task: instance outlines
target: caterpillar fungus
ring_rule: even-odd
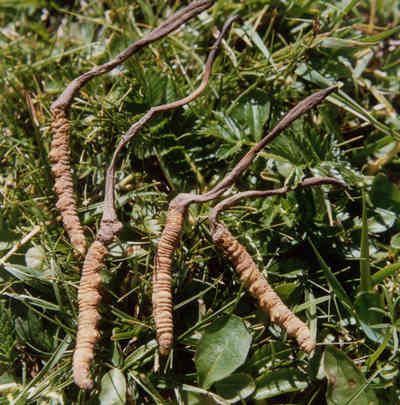
[[[217,247],[221,250],[231,263],[238,274],[241,280],[254,298],[258,301],[259,306],[264,312],[268,314],[272,322],[277,324],[285,330],[289,336],[295,338],[299,346],[304,352],[309,353],[314,350],[316,344],[307,325],[294,314],[282,301],[276,292],[272,288],[243,245],[239,243],[226,227],[221,223],[217,221],[218,215],[221,211],[233,205],[238,201],[244,198],[266,197],[274,195],[281,195],[288,192],[289,188],[286,186],[282,188],[262,191],[257,190],[244,192],[239,193],[222,201],[213,208],[209,217],[212,238]],[[336,179],[328,177],[312,177],[304,180],[297,186],[301,188],[325,184],[331,184],[341,186],[345,186],[342,182]]]
[[[63,92],[51,106],[52,121],[51,128],[53,135],[49,155],[54,182],[54,189],[58,199],[56,205],[60,212],[64,226],[72,245],[77,252],[83,256],[86,251],[86,239],[77,212],[77,199],[74,192],[71,170],[71,153],[69,144],[70,136],[70,124],[68,118],[68,110],[77,92],[89,81],[95,77],[105,74],[128,59],[132,55],[149,44],[167,35],[212,5],[214,1],[206,0],[199,0],[191,3],[170,17],[158,27],[131,45],[113,59],[84,73],[70,82]]]
[[[173,254],[178,245],[185,219],[186,213],[186,207],[181,208],[176,204],[171,204],[167,213],[166,221],[157,249],[155,260],[155,269],[153,273],[153,292],[152,296],[153,310],[153,315],[156,327],[156,335],[160,354],[164,356],[168,355],[173,343],[173,322],[172,307],[173,303],[171,285],[171,266]]]
[[[335,90],[337,86],[332,86],[308,96],[289,111],[267,135],[258,143],[253,146],[221,181],[209,191],[200,195],[185,193],[178,194],[169,204],[167,220],[159,241],[155,258],[153,278],[153,316],[155,320],[158,345],[160,354],[165,356],[169,354],[173,343],[173,316],[172,311],[173,301],[171,289],[171,264],[174,251],[178,245],[187,210],[192,203],[204,203],[219,197],[227,190],[250,165],[259,152],[280,133],[299,117],[320,103],[331,93]]]
[[[156,114],[180,107],[196,99],[204,90],[208,84],[212,68],[218,49],[223,38],[236,17],[229,17],[214,44],[208,56],[205,66],[201,83],[194,91],[187,96],[174,102],[152,107],[143,117],[130,127],[122,137],[114,152],[106,174],[105,188],[104,209],[99,229],[95,240],[90,247],[84,261],[81,280],[78,294],[79,306],[78,329],[75,352],[73,358],[73,372],[75,384],[84,389],[90,389],[94,386],[90,371],[90,365],[94,357],[94,348],[99,338],[98,323],[100,316],[97,308],[101,300],[100,292],[101,280],[99,273],[104,265],[104,259],[108,251],[107,247],[112,241],[121,229],[122,225],[119,221],[116,213],[114,197],[115,179],[115,169],[117,158],[123,148]]]

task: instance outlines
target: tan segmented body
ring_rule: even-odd
[[[98,323],[100,319],[100,315],[98,311],[98,305],[101,300],[100,290],[101,282],[101,277],[99,273],[102,269],[104,265],[104,260],[107,253],[107,249],[100,241],[95,241],[90,247],[84,262],[78,294],[79,307],[78,330],[76,341],[76,345],[73,358],[73,374],[75,383],[81,388],[86,389],[90,389],[94,386],[90,373],[90,366],[94,356],[94,348],[99,338]]]
[[[155,322],[157,340],[160,354],[165,356],[169,354],[173,343],[173,317],[172,310],[173,304],[171,286],[171,266],[174,252],[179,242],[181,232],[183,227],[185,216],[185,212],[180,211],[172,207],[168,210],[167,215],[166,223],[159,242],[155,259],[155,263],[153,277],[153,292],[152,296],[153,308],[153,315]]]
[[[52,126],[53,138],[51,145],[51,149],[49,153],[49,158],[52,165],[51,169],[55,180],[54,188],[58,198],[56,205],[61,214],[63,223],[73,246],[82,256],[86,251],[86,242],[83,230],[78,217],[71,173],[69,140],[70,126],[64,110],[57,108],[52,110],[53,118]]]
[[[297,317],[293,313],[282,301],[269,284],[266,279],[258,269],[252,258],[246,250],[222,224],[218,224],[213,233],[213,239],[216,244],[224,253],[233,265],[240,278],[255,299],[256,298],[261,309],[270,316],[271,321],[279,325],[287,331],[288,335],[295,338],[303,351],[308,353],[315,349],[315,342],[311,335],[310,331],[306,324]]]

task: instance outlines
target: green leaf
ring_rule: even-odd
[[[296,369],[283,368],[275,371],[269,371],[264,375],[257,379],[256,384],[256,391],[253,397],[256,400],[260,400],[270,398],[287,393],[301,391],[308,387],[308,383],[304,375]]]
[[[183,396],[182,394],[183,403],[186,405],[228,405],[229,403],[225,399],[214,393],[198,387],[189,385],[184,383],[182,386]]]
[[[19,393],[17,397],[14,402],[16,404],[24,404],[31,401],[26,401],[26,399],[33,399],[41,390],[41,383],[47,388],[49,384],[48,378],[50,370],[54,369],[55,367],[65,355],[71,342],[70,336],[66,336],[60,343],[47,362],[43,366],[37,375],[29,381]]]
[[[394,226],[397,218],[397,215],[392,211],[387,210],[382,208],[376,208],[373,213],[372,217],[368,218],[368,228],[369,232],[373,234],[386,232],[386,231]]]
[[[369,253],[368,228],[368,223],[366,203],[366,197],[365,192],[363,192],[362,203],[362,229],[361,233],[360,262],[360,284],[359,288],[361,292],[365,292],[370,290],[372,284],[370,272]]]
[[[299,282],[286,282],[282,283],[273,285],[276,292],[283,300],[283,301],[287,301],[289,298],[299,286]]]
[[[374,179],[371,190],[370,194],[370,198],[373,205],[384,209],[393,211],[400,215],[400,192],[399,188],[392,183],[385,174],[378,174]]]
[[[248,23],[247,22],[243,24],[242,28],[243,30],[248,36],[254,44],[261,52],[270,63],[275,68],[274,62],[271,55],[270,51],[267,48],[264,41],[263,40],[258,34],[256,29]]]
[[[200,341],[196,352],[195,361],[199,379],[200,385],[207,389],[215,382],[221,380],[229,375],[244,363],[249,350],[252,338],[241,318],[233,315],[232,316],[218,320],[210,327],[205,331]]]
[[[386,333],[386,335],[382,343],[381,344],[374,353],[372,353],[366,362],[368,369],[370,369],[374,363],[378,360],[388,345],[393,334],[393,330],[389,329]]]
[[[345,290],[340,283],[330,268],[324,260],[318,251],[311,239],[308,240],[322,268],[324,275],[333,291],[339,299],[343,303],[347,305],[348,309],[352,309],[353,307],[352,301],[350,299]]]
[[[357,294],[354,304],[355,309],[358,316],[361,327],[368,338],[375,342],[381,343],[383,339],[382,335],[378,332],[382,330],[374,327],[375,325],[380,324],[383,320],[382,314],[378,309],[384,309],[384,304],[381,297],[378,293],[370,291],[365,291]]]
[[[250,375],[243,373],[237,373],[230,376],[216,383],[215,387],[218,394],[225,399],[230,403],[234,403],[238,401],[242,400],[250,396],[254,392],[255,388],[255,383],[253,379]]]
[[[396,233],[391,239],[390,244],[392,248],[396,249],[400,249],[400,233]]]
[[[368,382],[360,371],[356,367],[350,358],[342,352],[332,346],[327,348],[324,353],[323,360],[323,367],[328,380],[328,386],[326,394],[328,405],[356,405],[360,404],[371,405],[378,405],[379,403],[373,390],[368,386]]]
[[[184,392],[183,396],[184,404],[187,405],[218,405],[218,402],[215,401],[213,397],[209,396],[208,394],[202,393],[188,392]]]
[[[254,140],[260,140],[264,134],[264,125],[267,120],[270,113],[270,109],[271,105],[269,96],[267,93],[257,90],[258,91],[253,91],[241,98],[239,104],[233,108],[231,115],[240,131],[240,135],[239,138]]]
[[[358,40],[362,42],[375,43],[381,41],[387,38],[400,31],[400,25],[397,26],[393,28],[382,32],[378,34],[363,37]]]
[[[44,328],[44,323],[43,318],[38,316],[33,310],[29,309],[26,314],[22,317],[18,317],[15,322],[15,330],[20,340],[24,341],[37,348],[37,350],[43,350],[48,351],[52,350],[54,344],[53,335],[50,330]]]
[[[126,380],[124,375],[122,371],[117,368],[113,368],[108,372],[104,375],[101,381],[101,387],[99,396],[100,404],[107,405],[124,405],[126,402]]]
[[[400,263],[395,263],[384,267],[372,275],[372,281],[374,285],[378,284],[379,283],[385,279],[386,277],[391,276],[395,274],[399,271],[400,267]]]

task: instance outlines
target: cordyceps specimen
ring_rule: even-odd
[[[262,191],[256,190],[241,192],[220,202],[213,208],[209,217],[212,238],[214,242],[229,260],[238,274],[241,280],[254,298],[258,301],[259,307],[268,315],[272,322],[280,326],[286,331],[288,335],[296,339],[299,346],[304,352],[309,353],[314,350],[316,344],[307,325],[301,320],[285,305],[277,294],[272,288],[264,276],[257,267],[251,256],[247,251],[221,222],[218,222],[218,216],[221,211],[232,206],[242,199],[249,198],[266,197],[286,194],[290,189],[286,186],[281,188]],[[344,186],[342,182],[336,179],[328,177],[312,177],[304,180],[298,184],[299,188],[328,184]]]
[[[64,91],[51,106],[53,138],[49,154],[55,183],[54,188],[58,198],[56,205],[60,212],[65,229],[75,250],[83,256],[86,251],[86,239],[77,212],[76,199],[73,187],[70,158],[71,153],[69,144],[70,130],[70,124],[68,118],[68,110],[77,92],[91,79],[106,73],[124,62],[132,55],[142,48],[167,35],[212,5],[214,1],[206,0],[199,0],[193,2],[170,17],[158,27],[131,45],[112,60],[94,68],[71,81]]]
[[[99,274],[104,265],[104,260],[108,251],[107,247],[122,228],[122,224],[118,220],[115,208],[114,192],[115,184],[115,167],[118,155],[125,145],[156,115],[182,106],[194,100],[203,92],[207,85],[211,74],[212,66],[223,38],[236,18],[231,16],[224,25],[207,58],[201,83],[191,94],[177,101],[153,107],[122,136],[121,140],[115,150],[106,174],[104,208],[99,230],[95,240],[90,247],[84,261],[81,280],[78,293],[79,309],[78,329],[73,360],[73,372],[75,384],[84,389],[90,389],[94,386],[90,373],[90,366],[94,356],[94,347],[99,338],[98,323],[100,316],[97,308],[102,298],[99,291],[101,284],[101,278]]]
[[[323,101],[329,94],[335,90],[337,86],[333,86],[311,95],[299,103],[282,118],[270,133],[265,136],[260,142],[253,146],[227,175],[207,193],[200,195],[185,193],[179,194],[170,202],[165,226],[159,242],[155,259],[153,278],[153,314],[155,321],[158,345],[160,354],[165,356],[169,354],[173,343],[173,321],[172,308],[173,304],[171,286],[171,265],[174,252],[179,242],[188,207],[193,203],[202,203],[210,201],[222,195],[250,165],[259,152],[280,133],[299,117]]]

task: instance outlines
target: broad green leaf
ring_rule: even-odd
[[[195,361],[199,379],[200,385],[208,389],[214,382],[221,380],[229,375],[244,363],[248,353],[252,339],[250,334],[240,317],[232,316],[218,320],[205,331],[200,341],[196,352]]]
[[[270,113],[271,104],[269,95],[263,91],[257,90],[244,95],[233,103],[229,111],[225,112],[215,112],[214,115],[217,121],[214,125],[213,129],[221,137],[230,143],[241,145],[242,142],[249,141],[253,142],[259,140],[264,134],[264,125]],[[228,144],[227,147],[233,146]]]
[[[377,207],[374,211],[372,216],[368,219],[367,224],[368,222],[368,228],[369,232],[373,234],[385,232],[394,226],[397,218],[397,215],[392,211]]]
[[[255,383],[253,379],[250,375],[243,373],[237,373],[230,376],[220,381],[215,384],[215,388],[218,394],[225,399],[230,403],[234,403],[244,399],[251,395],[255,389]]]
[[[126,379],[122,371],[117,368],[113,368],[104,375],[101,380],[101,385],[99,397],[100,404],[105,405],[124,405],[126,402]]]
[[[274,288],[277,294],[286,302],[289,298],[299,286],[299,282],[285,282],[283,283],[276,284],[275,283]]]
[[[257,379],[256,384],[256,390],[254,396],[253,396],[255,400],[260,400],[270,398],[287,393],[292,392],[303,391],[308,385],[305,375],[295,369],[285,368],[273,371],[269,371]]]
[[[400,212],[400,189],[389,180],[386,175],[382,174],[378,174],[374,179],[370,193],[371,202],[374,206],[393,211],[399,214]]]
[[[391,239],[390,244],[392,248],[396,249],[400,249],[400,233],[396,233]]]
[[[382,343],[383,338],[380,332],[382,330],[373,327],[379,324],[383,321],[383,316],[379,309],[384,309],[384,304],[380,294],[372,291],[364,291],[357,294],[354,304],[354,307],[358,316],[361,327],[368,338],[375,342]]]
[[[271,102],[270,101],[270,97],[267,93],[257,90],[259,91],[253,91],[240,99],[237,105],[232,110],[231,115],[239,127],[241,135],[240,134],[239,139],[244,137],[254,141],[261,139],[264,134],[264,125],[267,120],[270,113]]]
[[[328,386],[326,394],[328,405],[378,405],[379,403],[373,390],[369,387],[368,383],[362,373],[356,367],[350,358],[345,354],[332,346],[325,350],[323,358],[323,367],[328,380]]]

